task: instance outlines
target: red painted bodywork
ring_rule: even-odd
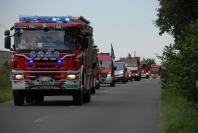
[[[82,60],[80,55],[82,51],[82,49],[72,52],[68,52],[60,53],[60,57],[58,58],[62,58],[65,55],[70,55],[72,54],[73,56],[64,59],[62,63],[59,63],[51,61],[43,63],[44,62],[39,62],[29,63],[27,59],[23,57],[19,56],[17,56],[17,54],[21,54],[27,56],[25,57],[30,58],[29,51],[28,53],[17,51],[16,52],[14,48],[12,62],[12,69],[17,70],[29,71],[60,71],[75,70],[79,70],[82,64]],[[68,23],[60,22],[17,22],[14,24],[14,28],[17,29],[25,29],[29,27],[27,26],[34,25],[36,26],[34,30],[42,30],[44,24],[47,24],[49,30],[56,30],[55,27],[57,25],[62,26],[62,30],[69,27],[74,27],[79,28],[83,31],[92,31],[92,27],[85,23],[79,22],[80,21],[76,21]],[[54,72],[51,73],[51,77],[60,79],[65,80],[66,78],[66,74],[64,73],[52,73]],[[28,73],[24,73],[24,78],[29,80],[32,75],[32,73],[30,72]],[[34,75],[39,73],[34,72]],[[85,54],[87,53],[85,50]],[[42,74],[46,74],[44,73],[42,72]],[[86,67],[85,70],[86,72]]]

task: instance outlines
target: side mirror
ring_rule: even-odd
[[[125,66],[124,71],[127,71],[127,68]]]
[[[8,30],[7,29],[4,33],[5,36],[10,36],[10,31]]]
[[[87,49],[88,47],[88,38],[86,37],[82,39],[82,47],[83,49]]]
[[[96,63],[95,61],[92,65],[93,69],[94,68],[96,67]]]
[[[11,37],[10,36],[6,36],[5,39],[5,48],[7,49],[11,49]]]
[[[115,71],[116,69],[115,65],[114,67],[113,67]]]

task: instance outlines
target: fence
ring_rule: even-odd
[[[0,68],[3,64],[7,63],[10,63],[12,58],[12,52],[8,51],[4,51],[0,50]]]

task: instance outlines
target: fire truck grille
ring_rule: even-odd
[[[51,64],[34,64],[28,66],[31,68],[60,68],[62,65],[54,63],[49,63]]]
[[[40,77],[50,77],[56,80],[60,80],[61,78],[61,73],[30,73],[29,76],[31,80],[34,80]]]

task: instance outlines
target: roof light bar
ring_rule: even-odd
[[[66,22],[64,23],[72,22],[74,18],[70,17],[55,16],[50,16],[52,17],[48,16],[20,16],[19,19],[19,21],[24,22]]]

